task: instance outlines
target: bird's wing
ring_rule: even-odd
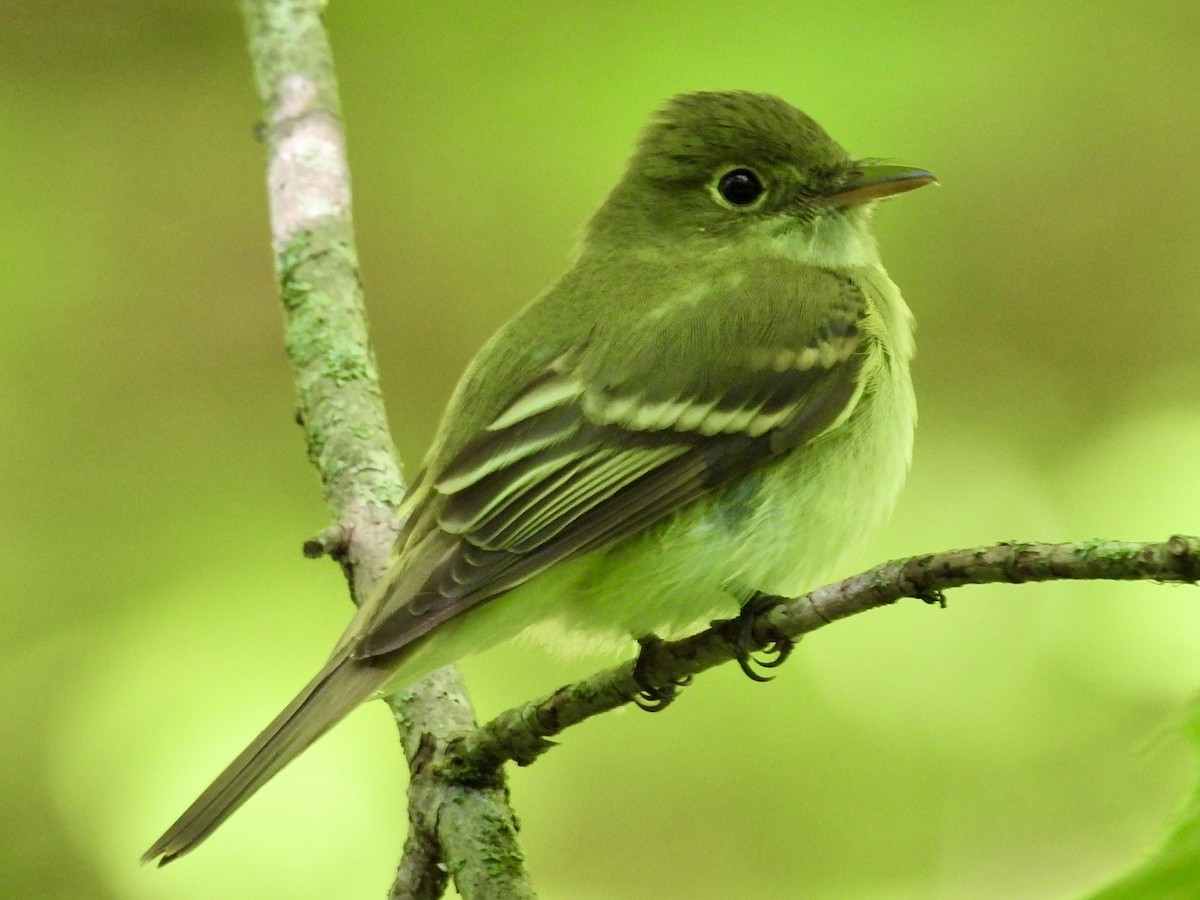
[[[725,481],[821,434],[850,414],[862,391],[866,336],[860,327],[867,307],[857,282],[823,271],[820,276],[838,282],[837,299],[806,318],[793,310],[791,325],[748,319],[731,304],[696,305],[668,315],[662,329],[692,329],[691,340],[656,347],[645,335],[631,337],[628,348],[584,346],[564,355],[516,394],[502,411],[434,476],[425,473],[424,497],[409,517],[410,540],[401,555],[400,575],[352,640],[354,657],[370,657],[398,650],[454,616],[517,585],[558,562],[610,544],[653,523]]]

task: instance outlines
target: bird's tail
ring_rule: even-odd
[[[143,864],[159,857],[162,865],[187,852],[204,840],[266,782],[353,709],[381,688],[388,680],[391,670],[367,660],[353,660],[344,652],[339,652],[298,695],[219,776],[142,857]]]

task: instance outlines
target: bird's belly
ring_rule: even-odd
[[[585,645],[589,650],[627,644],[631,636],[684,634],[714,618],[731,616],[755,592],[794,597],[832,577],[889,513],[903,482],[911,455],[914,421],[911,389],[905,376],[885,380],[843,425],[815,441],[724,487],[711,499],[692,503],[649,531],[565,565],[557,586],[561,593],[550,617],[532,631],[555,648]]]

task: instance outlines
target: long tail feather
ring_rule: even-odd
[[[161,856],[160,865],[164,865],[198,845],[273,776],[352,710],[384,685],[392,671],[388,667],[351,659],[340,652],[224,771],[153,845],[142,858],[143,864]]]

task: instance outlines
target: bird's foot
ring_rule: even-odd
[[[775,634],[771,635],[771,643],[762,650],[763,657],[754,657],[755,638],[754,633],[756,621],[761,614],[784,602],[784,598],[757,592],[742,608],[738,616],[732,620],[735,626],[734,644],[738,653],[737,658],[739,665],[746,676],[757,682],[763,683],[773,680],[774,675],[763,675],[753,667],[772,669],[780,666],[790,657],[797,641],[787,636]]]
[[[648,671],[653,665],[655,655],[664,642],[655,635],[649,635],[638,639],[640,650],[634,666],[633,677],[640,690],[634,701],[641,709],[650,712],[658,712],[670,705],[678,695],[678,689],[691,684],[692,676],[685,676],[660,687],[652,684],[648,676]]]

